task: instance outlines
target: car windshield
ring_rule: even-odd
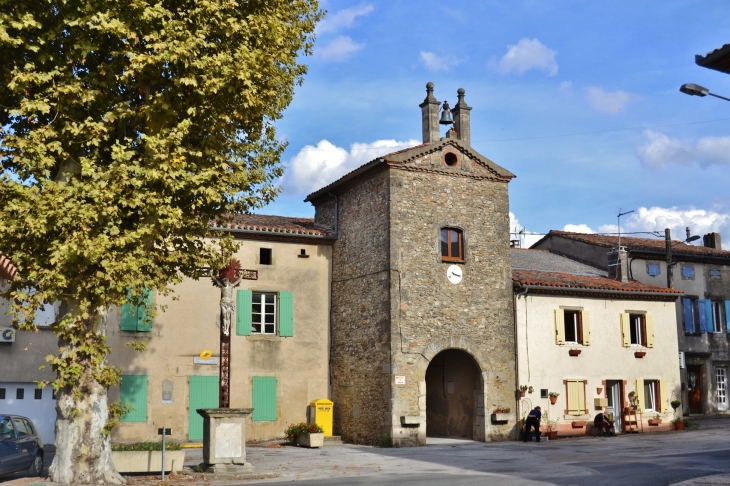
[[[9,417],[2,417],[0,420],[0,441],[5,441],[15,439],[15,435],[13,429],[12,423]]]

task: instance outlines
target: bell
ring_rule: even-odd
[[[453,124],[453,119],[451,113],[451,111],[449,107],[448,102],[445,101],[442,108],[441,117],[439,121],[440,124],[444,125],[448,125]]]

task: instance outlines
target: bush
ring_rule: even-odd
[[[389,448],[393,446],[393,444],[392,439],[388,433],[384,433],[380,438],[379,443],[380,447],[387,448]]]
[[[296,441],[298,435],[302,434],[313,433],[323,433],[323,428],[316,424],[300,423],[298,424],[292,424],[286,429],[285,434],[288,441],[292,443]]]
[[[121,444],[112,446],[112,451],[162,451],[162,441],[158,442],[143,442],[128,444]],[[181,444],[176,442],[166,442],[166,450],[181,450],[182,448]]]

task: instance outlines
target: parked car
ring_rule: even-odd
[[[33,476],[41,476],[43,468],[43,442],[32,421],[25,417],[14,415],[6,415],[0,414],[0,476],[26,470]]]

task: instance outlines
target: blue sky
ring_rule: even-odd
[[[310,71],[277,126],[279,137],[290,142],[284,157],[283,191],[277,200],[258,213],[312,217],[314,208],[301,200],[310,192],[377,156],[421,141],[420,104],[425,96],[425,82],[434,82],[436,99],[456,102],[456,89],[463,86],[471,111],[472,147],[518,176],[510,184],[510,205],[515,221],[529,232],[544,233],[552,229],[614,232],[619,209],[637,211],[621,220],[623,231],[661,231],[668,226],[678,238],[689,225],[694,235],[718,230],[729,249],[730,245],[730,102],[710,97],[692,97],[678,92],[679,85],[692,81],[730,98],[730,75],[698,67],[693,58],[730,42],[730,3],[723,1],[588,2],[582,1],[369,1],[329,0],[323,4],[329,13],[318,29],[313,56],[305,59]]]

